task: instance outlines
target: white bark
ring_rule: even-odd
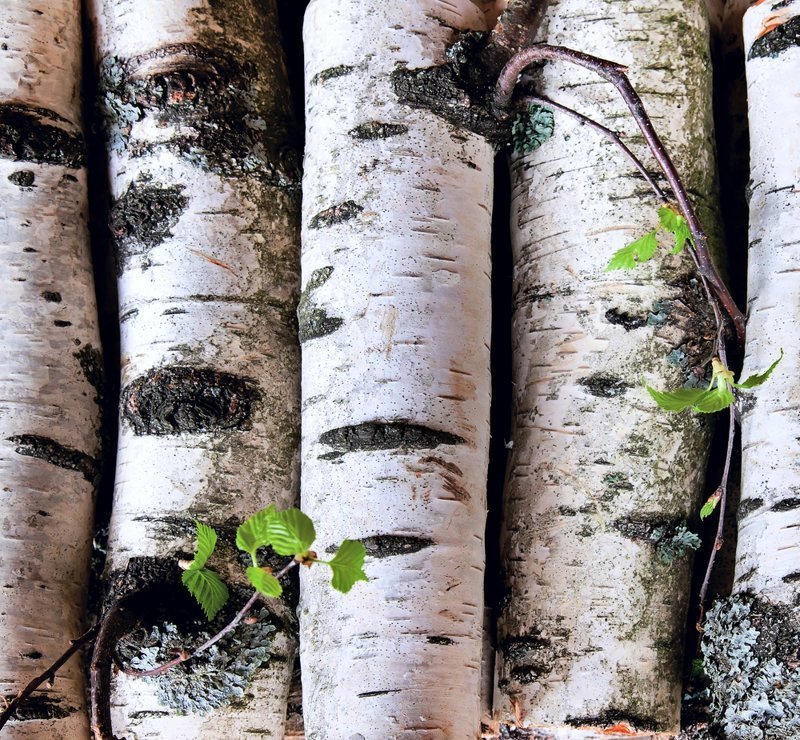
[[[177,556],[191,550],[195,517],[220,529],[224,555],[236,563],[232,540],[236,524],[272,502],[283,508],[296,503],[299,400],[299,354],[293,316],[299,283],[298,244],[299,203],[289,144],[290,106],[274,4],[241,0],[222,4],[200,0],[98,0],[93,4],[102,81],[101,100],[109,127],[113,229],[118,247],[122,366],[121,419],[113,516],[110,525],[108,575],[121,589],[151,556],[158,559],[164,578],[178,578]],[[251,639],[269,639],[270,662],[256,670],[237,706],[221,706],[203,714],[204,692],[212,696],[200,670],[176,671],[157,681],[117,677],[113,711],[116,732],[131,737],[282,737],[295,644],[294,617],[288,605],[275,601],[266,606],[279,620],[276,633],[254,632]],[[186,679],[187,700],[175,695],[168,701],[162,689]],[[227,674],[217,680],[230,690]],[[234,655],[241,644],[227,648]]]
[[[316,567],[301,575],[301,646],[306,734],[310,738],[474,738],[479,730],[486,472],[489,432],[490,233],[492,150],[480,137],[451,128],[433,114],[398,104],[388,76],[400,65],[413,69],[440,64],[454,28],[483,28],[483,14],[467,0],[418,0],[406,3],[347,0],[313,0],[306,15],[307,143],[303,187],[303,294],[299,316],[303,348],[303,506],[316,523],[321,552],[347,538],[366,540],[368,583],[358,583],[347,596],[332,591],[326,571]]]
[[[659,388],[674,388],[697,376],[708,356],[709,317],[688,256],[671,257],[662,248],[651,263],[630,272],[603,272],[614,252],[657,226],[658,201],[627,160],[610,142],[556,113],[556,135],[533,154],[512,162],[512,242],[515,262],[513,331],[514,431],[504,510],[504,552],[510,593],[500,617],[495,710],[501,720],[559,738],[605,737],[634,731],[641,736],[663,737],[678,731],[683,631],[689,584],[689,555],[662,562],[677,530],[695,510],[703,480],[708,439],[708,422],[690,413],[673,417],[658,409],[641,384],[643,379]],[[715,231],[708,33],[704,4],[700,0],[586,4],[585,0],[562,0],[549,9],[540,38],[628,65],[632,80],[693,195],[704,226]],[[625,134],[625,141],[652,163],[625,106],[611,85],[586,71],[551,62],[538,79],[543,93]]]
[[[55,660],[82,631],[88,577],[99,420],[98,398],[102,368],[87,227],[87,196],[80,100],[81,37],[79,0],[56,0],[49,3],[9,0],[0,14],[0,221],[0,261],[4,291],[0,313],[0,505],[4,514],[0,543],[0,692],[8,699]],[[6,728],[4,737],[76,740],[88,734],[81,660],[76,655],[59,672],[54,686],[36,691]]]
[[[751,590],[772,601],[793,604],[800,592],[800,428],[796,405],[800,402],[800,310],[798,268],[800,261],[800,153],[796,142],[800,141],[800,48],[795,30],[794,41],[782,48],[781,40],[800,26],[800,5],[795,3],[781,9],[780,3],[764,2],[747,11],[744,24],[751,143],[751,175],[747,343],[743,377],[768,367],[784,349],[785,357],[767,383],[747,394],[742,401],[742,489],[736,574],[736,591]]]

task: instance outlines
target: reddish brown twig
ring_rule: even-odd
[[[51,683],[55,680],[56,672],[83,646],[91,642],[97,630],[97,625],[94,625],[76,639],[70,641],[70,647],[42,673],[33,679],[24,687],[18,693],[7,705],[0,716],[0,729],[4,726],[15,714],[20,705],[43,683]]]

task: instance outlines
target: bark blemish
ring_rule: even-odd
[[[656,732],[666,729],[663,724],[652,718],[621,708],[611,707],[595,715],[579,716],[567,716],[564,723],[573,727],[587,727],[606,728],[625,723],[635,730],[643,731]]]
[[[81,451],[62,444],[50,438],[39,435],[27,434],[10,436],[6,439],[16,445],[15,452],[20,455],[40,459],[60,468],[80,472],[87,481],[93,482],[97,473],[97,463],[94,458]]]
[[[13,173],[8,176],[8,180],[19,187],[23,188],[26,187],[33,187],[35,180],[35,176],[33,172],[29,170],[22,170]]]
[[[314,303],[313,293],[327,282],[333,272],[332,265],[317,269],[313,272],[301,294],[297,308],[299,342],[303,343],[308,340],[328,335],[339,329],[344,323],[342,318],[329,316],[325,310]]]
[[[62,297],[60,293],[55,291],[42,291],[41,295],[44,300],[48,302],[61,303]]]
[[[778,512],[785,512],[800,508],[800,498],[793,497],[781,500],[772,506],[771,511]]]
[[[502,642],[503,669],[507,676],[501,680],[501,687],[507,688],[511,680],[519,684],[529,684],[537,682],[542,676],[546,676],[558,668],[557,662],[568,653],[565,646],[569,632],[563,628],[558,628],[550,634],[546,634],[544,630],[534,629],[530,634],[507,638]]]
[[[354,66],[344,65],[339,65],[322,70],[313,76],[310,81],[310,85],[316,85],[331,79],[333,79],[351,74],[356,69]]]
[[[646,326],[648,323],[648,318],[631,315],[618,309],[610,309],[605,313],[605,317],[611,324],[620,325],[627,331],[629,331]]]
[[[383,696],[398,693],[402,690],[398,689],[391,689],[389,690],[383,690],[371,691],[359,693],[357,695],[358,698],[371,698]]]
[[[34,693],[23,701],[14,714],[14,721],[21,722],[36,720],[44,720],[63,719],[76,712],[77,708],[64,704],[61,699],[42,693]],[[4,697],[6,705],[15,698],[16,694],[8,694]]]
[[[626,393],[630,386],[621,377],[608,373],[600,372],[580,379],[578,382],[581,385],[592,395],[603,398],[611,398],[618,397]]]
[[[403,134],[408,132],[408,127],[401,124],[386,123],[378,121],[369,121],[353,128],[347,133],[353,138],[359,140],[369,140],[384,139]]]
[[[85,166],[85,157],[83,140],[79,134],[70,132],[61,127],[51,124],[64,120],[49,111],[6,103],[0,105],[0,158],[60,166],[76,169]]]
[[[254,381],[241,376],[208,368],[194,368],[178,366],[170,366],[150,370],[146,375],[136,379],[122,391],[122,417],[132,428],[136,435],[169,435],[183,433],[213,432],[228,429],[250,429],[252,415],[260,398],[260,394]]]
[[[135,255],[145,254],[149,249],[161,243],[172,236],[171,230],[178,222],[188,203],[188,198],[182,194],[183,186],[166,187],[133,182],[111,208],[110,226],[114,237],[117,261],[117,272],[121,274],[126,262]]]
[[[102,354],[100,349],[94,347],[90,344],[86,344],[79,350],[72,354],[78,361],[84,376],[87,381],[96,391],[95,401],[98,405],[102,403],[104,390],[104,371]]]
[[[385,534],[370,536],[361,540],[365,547],[367,556],[378,559],[416,553],[436,544],[431,538],[412,535],[397,535]]]
[[[794,16],[787,21],[771,29],[756,39],[747,55],[747,59],[751,60],[755,58],[776,57],[785,50],[795,46],[800,46],[800,16]]]
[[[394,450],[415,450],[432,449],[442,445],[452,445],[465,444],[466,440],[454,434],[405,421],[399,420],[392,422],[365,422],[360,424],[336,428],[323,433],[319,439],[320,443],[327,445],[342,453],[361,451]]]
[[[759,509],[764,506],[764,500],[761,498],[755,497],[757,498],[743,498],[738,508],[738,517],[740,520],[748,516]]]
[[[309,228],[316,229],[328,227],[354,219],[357,215],[363,211],[363,207],[351,200],[335,204],[319,212],[310,219]]]
[[[430,635],[426,637],[428,643],[439,645],[451,645],[455,644],[455,640],[451,638],[445,636],[435,635]]]

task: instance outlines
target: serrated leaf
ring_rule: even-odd
[[[704,520],[712,514],[720,500],[720,496],[718,492],[716,492],[709,497],[700,510],[700,519]]]
[[[649,386],[645,387],[661,409],[672,412],[680,412],[688,408],[692,409],[701,413],[713,413],[728,407],[733,401],[733,395],[725,384],[711,389],[682,388],[675,391],[663,392]]]
[[[182,582],[199,604],[209,621],[213,619],[227,601],[229,596],[227,587],[217,574],[207,568],[190,568],[182,573]]]
[[[369,581],[363,569],[366,548],[362,542],[351,540],[344,540],[333,559],[327,563],[333,571],[332,584],[333,588],[343,593],[347,593],[357,581]]]
[[[246,569],[247,578],[257,591],[265,595],[272,597],[279,597],[282,592],[282,586],[275,576],[271,573],[262,568],[251,566]]]
[[[519,114],[512,124],[512,139],[515,151],[522,153],[526,153],[536,150],[553,135],[555,126],[554,115],[552,109],[536,104],[531,104],[527,111]]]
[[[732,384],[737,388],[747,389],[756,387],[762,384],[768,379],[775,368],[782,359],[784,355],[782,348],[781,353],[779,357],[764,373],[752,375],[742,382]]]
[[[271,547],[280,555],[289,556],[307,553],[316,537],[314,526],[310,518],[298,509],[292,508],[282,511],[277,511],[268,523],[268,531]]]
[[[687,241],[693,243],[691,234],[688,223],[684,217],[670,206],[662,206],[658,212],[660,225],[665,229],[674,235],[675,245],[671,251],[671,254],[679,254],[683,249]]]
[[[217,541],[217,535],[214,529],[207,525],[201,522],[196,520],[197,541],[195,557],[189,567],[191,569],[200,569],[204,567],[208,559],[214,551]]]
[[[268,529],[268,523],[275,516],[276,510],[275,504],[270,506],[254,514],[250,517],[238,527],[236,537],[236,544],[239,549],[247,552],[254,556],[258,548],[266,546],[270,544]]]
[[[617,251],[614,255],[605,269],[605,271],[611,271],[621,269],[634,269],[638,264],[650,260],[655,253],[658,247],[657,232],[654,230]]]

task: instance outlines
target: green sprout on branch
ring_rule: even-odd
[[[617,251],[612,257],[605,270],[610,271],[625,269],[633,269],[638,265],[651,259],[657,251],[659,231],[663,230],[673,235],[674,243],[669,253],[675,255],[682,252],[687,241],[694,244],[687,221],[677,210],[674,206],[667,204],[658,209],[659,227],[651,231]]]

